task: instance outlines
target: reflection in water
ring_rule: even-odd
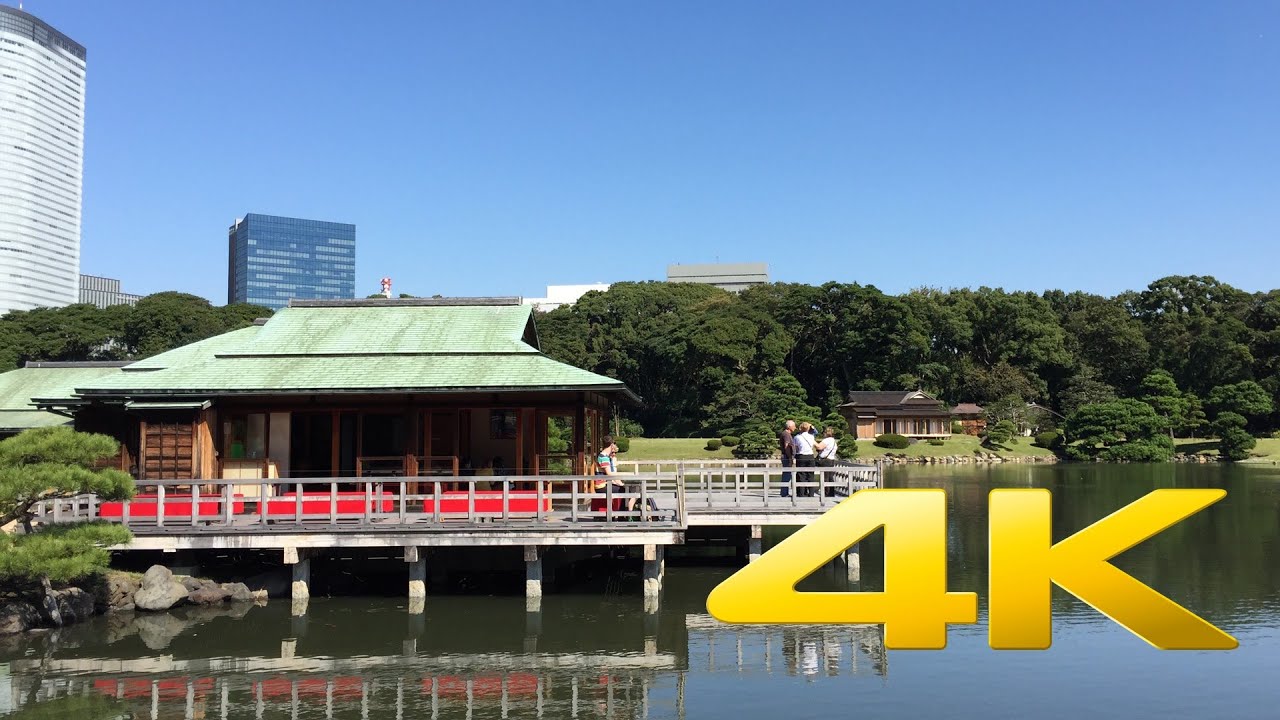
[[[405,600],[314,598],[302,609],[284,602],[256,608],[184,609],[165,615],[115,615],[48,633],[0,639],[0,714],[16,711],[18,718],[287,718],[291,720],[445,718],[822,718],[850,716],[913,718],[941,714],[957,719],[1120,717],[1154,720],[1219,717],[1273,718],[1275,677],[1280,676],[1280,521],[1280,473],[1273,470],[1195,466],[1004,467],[891,470],[889,484],[950,489],[950,587],[984,593],[986,582],[986,493],[993,487],[1052,487],[1057,534],[1079,529],[1156,487],[1226,486],[1229,498],[1119,557],[1118,565],[1242,640],[1240,649],[1229,653],[1159,653],[1065,593],[1054,593],[1054,648],[1044,653],[1000,653],[987,649],[984,625],[952,627],[946,652],[894,652],[892,677],[879,626],[724,626],[705,614],[705,596],[732,569],[669,566],[660,609],[648,613],[639,595],[548,595],[535,604],[518,597],[429,597],[416,615]],[[882,543],[875,537],[863,541],[862,590],[883,587]],[[810,590],[839,581],[829,573],[816,573]]]
[[[486,635],[487,651],[467,652],[457,626],[437,625],[467,611],[449,598],[434,619],[429,611],[424,622],[387,602],[370,610],[365,602],[312,600],[302,636],[293,610],[258,608],[249,616],[201,614],[199,621],[173,616],[171,625],[185,628],[186,635],[169,637],[172,653],[137,653],[137,640],[150,649],[142,630],[165,616],[137,616],[130,624],[118,616],[50,635],[40,653],[10,660],[10,688],[17,709],[84,696],[116,700],[104,716],[114,717],[124,710],[136,717],[222,718],[252,716],[397,718],[414,717],[617,717],[684,716],[686,676],[692,668],[701,675],[716,673],[804,675],[810,679],[862,673],[885,674],[887,662],[878,626],[820,627],[729,627],[704,614],[678,612],[647,614],[639,621],[645,633],[600,634],[593,645],[578,630],[585,626],[615,627],[624,607],[606,604],[602,612],[590,614],[588,597],[564,603],[546,602],[561,623],[544,634],[545,612],[525,613],[523,631],[508,639]],[[257,647],[274,642],[275,655],[210,656],[199,649],[226,644],[228,633],[254,639]],[[407,633],[380,632],[366,643],[367,655],[340,652],[351,643],[329,634],[349,635],[353,621],[369,627],[407,627]],[[512,610],[524,610],[524,601],[462,600],[506,626]],[[547,650],[502,650],[507,645],[536,646],[541,639]],[[475,614],[468,613],[473,631],[481,632]],[[103,626],[114,621],[115,633],[103,633]],[[134,627],[134,636],[120,629],[121,625]]]

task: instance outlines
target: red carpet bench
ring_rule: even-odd
[[[538,491],[522,490],[508,492],[509,498],[508,514],[536,514],[538,510]],[[503,511],[503,491],[476,491],[474,509],[477,514],[502,516]],[[468,491],[449,491],[441,494],[440,509],[441,515],[466,515],[468,511],[469,495]],[[428,497],[423,502],[423,512],[429,514],[435,513],[435,499]],[[549,513],[552,508],[551,499],[544,493],[542,510]]]
[[[337,492],[333,497],[329,491],[304,492],[302,496],[301,509],[304,519],[327,519],[331,511],[331,498],[336,496],[336,514],[341,515],[364,515],[366,511],[366,494],[362,491],[349,491]],[[294,518],[298,510],[297,492],[287,492],[268,499],[266,503],[266,513],[269,518]],[[384,491],[380,493],[371,493],[368,507],[370,513],[390,513],[396,510],[395,494],[391,491]]]
[[[164,503],[164,519],[190,519],[192,515],[193,496],[189,494],[172,494],[166,493]],[[129,519],[157,518],[159,494],[139,494],[134,496],[129,508]],[[205,496],[201,495],[197,512],[199,517],[217,517],[223,515],[223,503],[220,495]],[[102,502],[98,510],[99,517],[107,519],[123,519],[125,502],[121,501]],[[244,513],[244,495],[233,495],[232,514]]]

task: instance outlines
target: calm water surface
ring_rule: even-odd
[[[313,599],[304,618],[292,618],[287,601],[228,614],[191,610],[153,617],[116,616],[0,647],[0,708],[16,717],[257,718],[734,718],[1085,718],[1277,718],[1280,707],[1280,468],[1199,466],[1011,466],[890,470],[890,486],[947,488],[951,505],[950,589],[977,591],[985,604],[986,492],[994,487],[1047,487],[1054,490],[1056,533],[1063,537],[1157,487],[1225,487],[1229,498],[1119,558],[1118,565],[1236,637],[1242,645],[1232,652],[1160,652],[1064,594],[1055,595],[1054,645],[1045,652],[994,652],[986,645],[984,605],[977,626],[952,626],[946,651],[884,651],[878,627],[733,628],[717,624],[705,614],[705,596],[732,568],[670,566],[660,612],[646,615],[634,592],[548,595],[537,613],[527,613],[523,597],[430,597],[425,615],[411,617],[397,600]],[[865,541],[862,589],[876,589],[883,578],[879,543]],[[816,584],[835,582],[831,573],[813,579]]]

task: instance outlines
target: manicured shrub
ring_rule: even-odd
[[[615,443],[618,447],[618,453],[625,453],[629,451],[630,445],[630,437],[619,437],[615,439]]]
[[[705,450],[715,452],[713,451],[717,451],[722,447],[722,443],[720,439],[713,438],[706,441]]]
[[[952,421],[951,426],[951,434],[965,434],[965,427],[961,421]]]
[[[774,456],[778,450],[778,440],[768,427],[762,426],[748,430],[742,435],[740,443],[732,449],[733,457],[741,459],[762,459]]]
[[[724,447],[732,448],[740,444],[741,440],[738,436],[726,435],[720,439],[721,443]]]
[[[994,425],[987,428],[984,443],[990,446],[997,446],[1006,444],[1010,442],[1016,432],[1016,427],[1011,420],[1002,420]]]
[[[1051,448],[1055,445],[1060,434],[1055,431],[1046,431],[1035,434],[1034,444],[1043,448]]]
[[[927,443],[931,446],[944,446],[945,442],[942,438],[928,438]]]
[[[880,434],[873,443],[877,446],[890,449],[906,449],[910,444],[910,440],[903,435],[891,433]]]

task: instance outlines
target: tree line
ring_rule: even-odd
[[[1051,409],[1041,423],[1052,428],[1055,415],[1077,421],[1061,423],[1069,440],[1093,439],[1078,451],[1119,457],[1120,445],[1139,439],[1164,447],[1163,437],[1211,434],[1247,444],[1246,438],[1280,428],[1280,290],[1249,293],[1207,276],[1171,276],[1111,297],[1077,291],[1013,292],[993,288],[919,289],[892,296],[871,285],[828,283],[820,286],[774,283],[733,294],[705,284],[623,281],[537,318],[542,348],[552,358],[625,381],[646,402],[628,410],[624,433],[657,436],[740,436],[747,442],[788,417],[838,425],[837,408],[849,390],[923,389],[947,403],[976,402],[987,408],[993,422],[1018,419],[1030,402]],[[99,309],[88,305],[10,313],[0,318],[0,369],[19,367],[28,360],[134,360],[244,326],[271,311],[252,305],[213,306],[205,299],[173,291],[144,297],[135,305]],[[1138,400],[1147,411],[1122,400]]]
[[[1043,424],[1054,427],[1053,414],[1072,419],[1088,406],[1093,416],[1079,416],[1077,441],[1088,438],[1094,442],[1079,452],[1101,453],[1139,438],[1164,447],[1161,438],[1234,428],[1257,435],[1280,426],[1280,290],[1252,294],[1207,276],[1168,276],[1140,290],[1105,296],[1077,291],[1013,292],[995,288],[919,289],[895,296],[869,285],[829,283],[819,286],[778,283],[754,287],[736,295],[711,286],[659,282],[619,283],[538,317],[543,349],[554,358],[623,380],[646,401],[630,413],[634,430],[657,436],[744,435],[787,417],[828,418],[849,390],[923,389],[947,403],[975,402],[989,408],[993,422],[1016,415],[1030,403],[1051,409]],[[1135,407],[1118,401],[1137,400],[1155,416],[1133,417]]]
[[[257,318],[270,316],[273,311],[259,306],[240,304],[215,307],[205,298],[178,292],[162,292],[141,298],[134,306],[120,305],[100,309],[92,305],[77,304],[59,308],[40,308],[29,311],[13,311],[0,317],[0,371],[21,367],[28,361],[130,360],[143,358],[222,333],[248,326]]]

